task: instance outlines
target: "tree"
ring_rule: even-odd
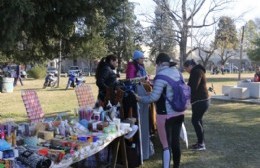
[[[253,42],[253,43],[256,47],[253,49],[249,49],[247,53],[250,59],[257,62],[260,62],[260,37],[259,37],[254,41]]]
[[[215,45],[217,46],[221,60],[221,65],[225,65],[226,61],[231,57],[235,55],[236,55],[235,49],[239,48],[238,47],[238,41],[236,28],[234,22],[231,18],[226,16],[222,16],[218,24],[218,27],[215,34]]]
[[[117,7],[121,10],[118,10],[116,14],[111,17],[107,18],[108,22],[105,34],[106,42],[108,47],[108,51],[117,55],[118,59],[118,66],[120,70],[122,66],[122,61],[128,61],[130,57],[131,59],[132,54],[135,49],[140,49],[140,45],[142,42],[143,37],[142,36],[143,29],[139,21],[136,22],[136,17],[134,14],[134,4],[127,1]]]
[[[175,23],[176,29],[175,31],[177,39],[177,43],[179,44],[180,50],[180,66],[182,70],[183,63],[187,58],[188,57],[188,53],[192,53],[188,51],[187,50],[187,44],[188,38],[192,29],[198,29],[204,27],[211,26],[218,22],[218,18],[214,18],[215,16],[213,15],[217,12],[222,12],[226,5],[230,3],[233,0],[213,0],[209,1],[203,0],[195,0],[197,1],[191,0],[181,0],[177,2],[175,0],[172,4],[168,5],[168,0],[154,0],[155,3],[168,13],[168,14],[174,23]]]
[[[58,1],[48,0],[26,0],[22,1],[10,0],[2,0],[0,6],[0,17],[2,18],[0,21],[0,28],[1,32],[0,37],[0,48],[2,52],[6,53],[7,56],[14,57],[20,57],[19,54],[24,53],[33,52],[30,50],[35,49],[34,55],[28,55],[33,59],[36,55],[39,60],[56,58],[60,49],[59,43],[62,39],[63,52],[69,53],[70,46],[78,46],[73,44],[77,42],[75,32],[75,23],[84,17],[84,24],[89,26],[96,24],[95,19],[96,10],[102,11],[103,14],[108,17],[114,14],[123,1],[119,0],[97,0],[93,1],[89,0],[84,1],[80,0],[69,1],[65,0]],[[21,52],[20,48],[29,51]]]
[[[208,64],[210,59],[213,55],[214,54],[217,47],[214,42],[208,42],[209,40],[210,34],[213,32],[209,32],[203,31],[200,35],[195,37],[196,44],[197,46],[192,49],[194,49],[198,50],[198,55],[200,59],[200,61],[204,67],[207,67]]]
[[[245,26],[244,37],[244,44],[243,42],[244,48],[245,50],[250,49],[254,49],[255,47],[256,46],[252,43],[259,37],[260,37],[260,35],[256,24],[253,20],[249,20],[246,24]]]
[[[153,21],[151,26],[147,28],[146,32],[147,36],[146,44],[150,47],[150,59],[152,62],[155,61],[155,57],[161,52],[163,52],[167,53],[175,58],[175,46],[176,46],[174,30],[174,25],[172,21],[165,11],[160,8],[160,6],[157,6],[154,13],[155,13],[155,17]]]

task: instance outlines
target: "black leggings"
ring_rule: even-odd
[[[171,149],[173,157],[174,167],[179,167],[181,155],[180,144],[180,140],[179,142],[180,137],[180,133],[183,121],[184,121],[184,115],[182,115],[175,117],[171,117],[171,118],[166,120],[165,127],[167,135],[167,139],[169,146],[170,150]]]
[[[203,100],[205,101],[200,101],[193,104],[192,107],[192,118],[191,120],[197,136],[197,143],[202,144],[204,143],[204,131],[202,119],[205,112],[208,110],[209,106],[209,100]]]

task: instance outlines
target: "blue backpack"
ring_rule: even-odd
[[[190,88],[185,82],[181,73],[180,74],[180,79],[179,81],[175,81],[169,77],[165,75],[156,75],[155,79],[153,80],[159,79],[167,81],[168,83],[172,88],[174,94],[172,100],[165,96],[166,99],[170,104],[173,110],[177,112],[182,112],[186,110],[190,102],[191,91]]]

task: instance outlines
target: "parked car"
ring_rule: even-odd
[[[56,77],[58,74],[58,69],[54,67],[48,67],[47,70],[47,74],[49,73],[53,73]]]
[[[82,72],[82,70],[77,66],[70,66],[69,70],[68,71],[68,75],[71,74],[78,74]]]
[[[230,69],[230,67],[226,67],[224,68],[224,72],[229,73],[230,73],[230,71],[234,73],[234,72],[238,72],[238,67],[234,65],[234,67],[233,65]]]

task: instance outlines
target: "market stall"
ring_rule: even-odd
[[[64,168],[81,161],[99,152],[109,145],[112,145],[113,152],[112,153],[112,162],[109,164],[113,167],[116,167],[118,150],[119,146],[121,146],[121,160],[126,167],[128,167],[125,146],[124,135],[131,131],[130,124],[120,122],[120,119],[115,117],[111,118],[111,113],[116,112],[117,107],[110,106],[112,108],[105,110],[101,107],[96,109],[91,107],[83,107],[78,110],[78,117],[66,117],[58,115],[54,118],[44,118],[43,122],[22,123],[18,124],[12,122],[0,123],[0,130],[1,139],[0,144],[0,160],[1,158],[0,166],[7,168],[10,167],[28,168],[26,167],[37,168],[43,168],[47,167],[56,168]]]

